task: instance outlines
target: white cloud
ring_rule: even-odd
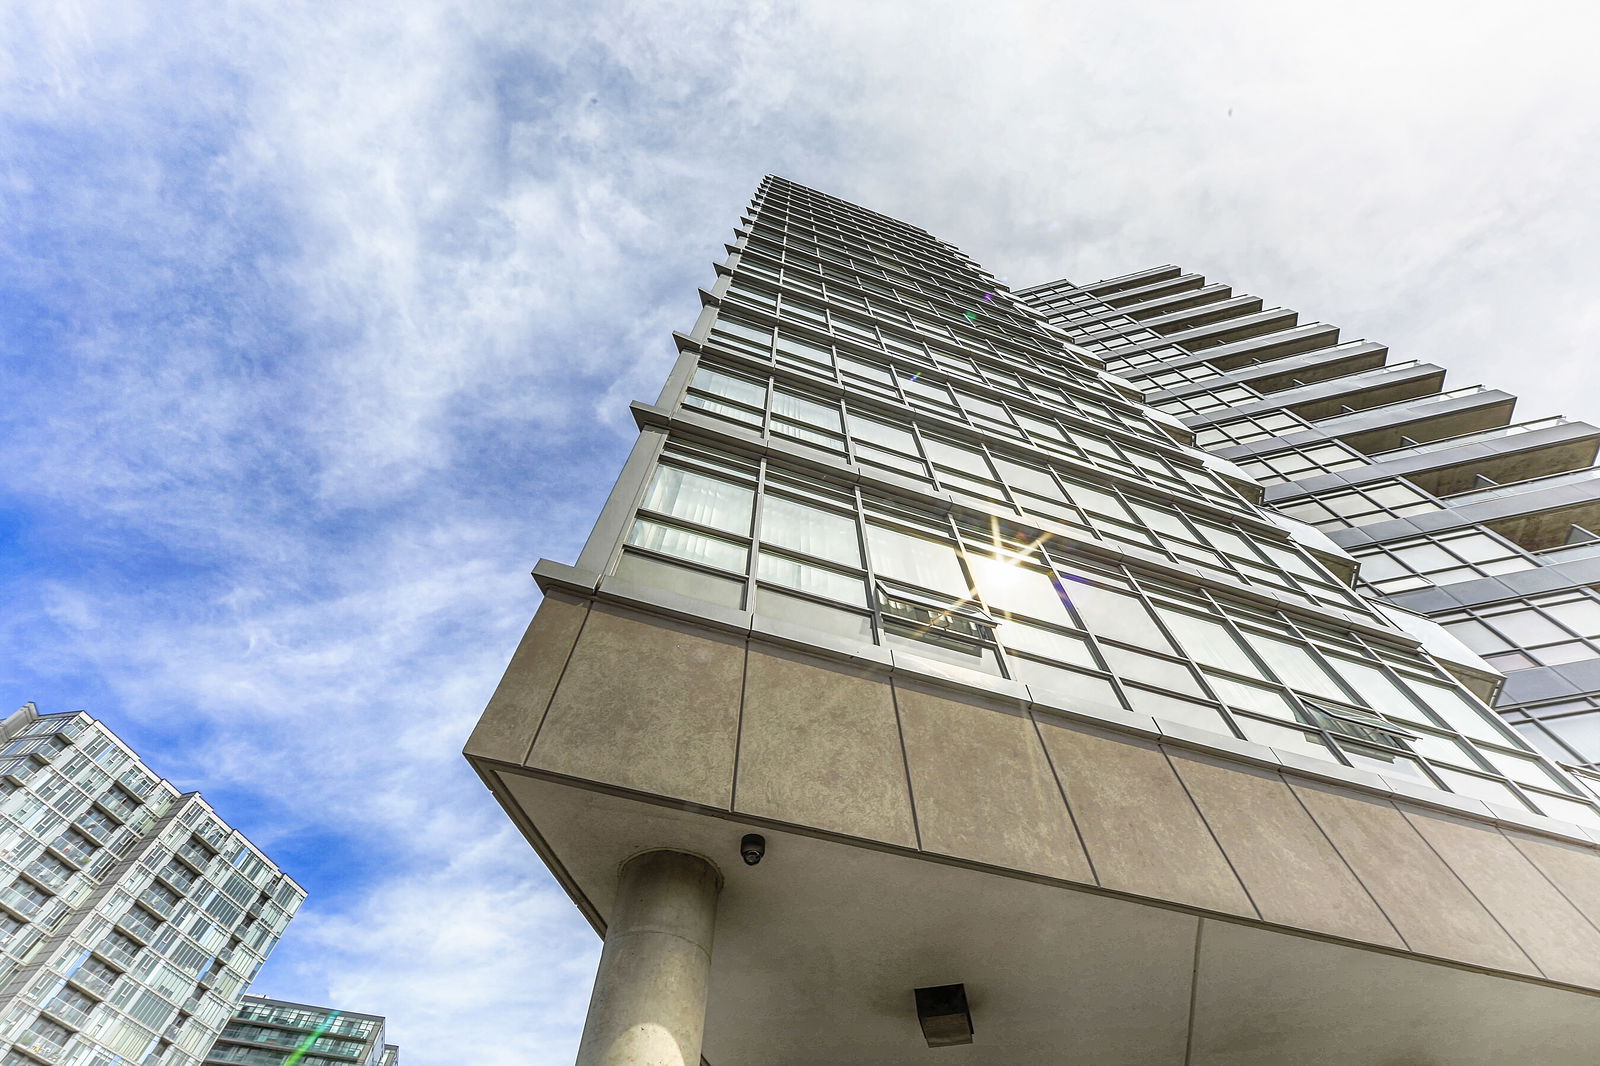
[[[1480,380],[1527,393],[1527,413],[1600,414],[1584,341],[1600,323],[1592,309],[1597,70],[1585,50],[1596,17],[1580,6],[1033,3],[511,3],[363,5],[38,0],[0,13],[0,214],[6,221],[8,403],[0,412],[0,496],[46,533],[37,573],[1,572],[6,675],[53,710],[84,705],[75,687],[91,676],[110,704],[88,709],[164,744],[150,759],[184,783],[255,799],[256,834],[270,850],[332,821],[361,836],[370,884],[311,902],[263,980],[263,990],[391,1014],[409,1066],[570,1061],[595,950],[593,938],[455,754],[534,605],[526,570],[539,554],[570,560],[632,437],[625,401],[653,397],[735,218],[762,173],[774,171],[909,220],[959,244],[1018,286],[1064,275],[1089,280],[1170,260],[1393,345],[1396,358],[1438,358],[1458,385]]]

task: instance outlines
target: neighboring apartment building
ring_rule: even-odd
[[[306,894],[217,814],[198,793],[182,793],[154,772],[106,727],[83,712],[40,715],[30,703],[0,723],[0,943],[0,1064],[7,1066],[193,1066],[215,1039]]]
[[[1600,428],[1561,416],[1515,421],[1515,396],[1480,385],[1446,389],[1444,368],[1418,361],[1390,364],[1384,344],[1341,340],[1337,326],[1301,323],[1293,310],[1263,309],[1263,301],[1169,265],[1080,287],[1060,281],[1018,293],[1138,388],[1155,407],[1184,419],[1203,447],[1234,462],[1266,486],[1266,501],[1279,511],[1317,526],[1360,562],[1359,588],[1436,620],[1507,676],[1496,707],[1526,739],[1560,762],[1580,768],[1580,781],[1600,785],[1600,561],[1600,470],[1595,467]],[[1506,802],[1501,789],[1487,784],[1475,795]]]
[[[386,1030],[384,1017],[271,999],[248,994],[203,1061],[208,1064],[244,1064],[260,1066],[398,1066],[399,1055],[397,1046],[385,1043]]]
[[[1600,820],[1595,796],[1533,749],[1479,700],[1501,684],[1495,668],[1428,619],[1357,595],[1354,558],[1321,530],[1258,505],[1262,489],[1237,466],[1194,447],[1192,430],[1157,408],[957,249],[909,225],[777,178],[764,180],[657,400],[632,406],[641,434],[575,566],[543,560],[533,570],[545,598],[465,750],[469,760],[605,941],[578,1066],[635,1063],[910,1066],[935,1046],[971,1044],[952,1058],[987,1066],[1092,1062],[1099,1066],[1368,1066],[1375,1062],[1588,1066],[1600,1017]]]

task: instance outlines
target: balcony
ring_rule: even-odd
[[[1443,497],[1453,506],[1507,497],[1525,492],[1536,491],[1593,480],[1600,477],[1600,468],[1588,468],[1458,493]]]
[[[69,982],[94,996],[103,999],[110,996],[115,984],[115,978],[109,978],[93,971],[81,967],[68,978]]]
[[[198,879],[198,875],[184,866],[173,863],[160,870],[156,875],[173,888],[182,894],[186,894]]]
[[[200,845],[191,842],[176,851],[176,856],[199,871],[204,872],[215,857],[213,853]]]
[[[75,1004],[62,999],[58,997],[44,1004],[41,1009],[59,1021],[75,1029],[81,1030],[87,1027],[90,1019],[89,1011]]]
[[[95,806],[121,824],[125,824],[131,821],[137,810],[137,805],[129,803],[124,800],[119,801],[108,796],[100,796],[93,801]]]
[[[60,864],[40,859],[30,863],[23,871],[25,875],[42,886],[52,890],[58,890],[70,880],[75,871],[68,869],[63,869]]]
[[[0,903],[20,916],[31,919],[42,910],[47,900],[37,899],[21,892],[14,886],[0,892]]]
[[[139,901],[163,918],[169,917],[178,900],[169,892],[155,887],[148,888],[138,896]]]
[[[103,943],[94,951],[115,965],[124,969],[129,968],[138,957],[138,949],[112,943]]]
[[[117,926],[139,941],[148,944],[153,938],[161,923],[136,908],[130,911],[116,922]]]
[[[94,854],[95,848],[71,841],[59,839],[48,846],[50,851],[59,857],[75,866],[80,867],[86,864]]]
[[[57,1040],[54,1036],[39,1033],[30,1028],[19,1035],[15,1042],[15,1046],[49,1063],[61,1062],[66,1052],[65,1043]]]

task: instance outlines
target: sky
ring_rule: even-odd
[[[538,600],[528,572],[540,556],[571,563],[634,437],[627,401],[654,398],[743,205],[773,172],[906,220],[960,246],[1016,288],[1062,277],[1088,281],[1172,262],[1250,293],[1450,370],[1448,386],[1493,384],[1523,396],[1519,417],[1600,416],[1597,180],[1600,164],[1599,18],[1587,4],[1251,2],[848,3],[415,0],[389,4],[288,0],[9,0],[0,19],[0,714],[33,699],[44,712],[88,709],[180,787],[199,789],[311,893],[253,989],[263,994],[386,1015],[407,1066],[555,1066],[572,1062],[599,943],[458,755]]]

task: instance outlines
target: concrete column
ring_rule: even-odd
[[[700,1062],[716,904],[722,876],[708,860],[680,852],[654,851],[635,856],[623,866],[578,1054],[576,1066],[699,1066]]]

